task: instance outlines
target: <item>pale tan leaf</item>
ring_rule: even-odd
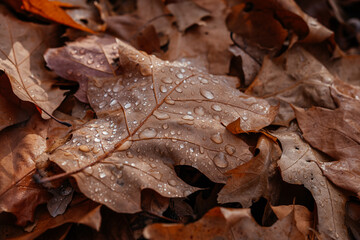
[[[64,91],[52,86],[55,82],[54,77],[50,72],[45,69],[43,57],[42,56],[47,47],[54,43],[57,32],[55,26],[49,25],[41,25],[27,22],[23,22],[12,16],[4,6],[0,6],[0,39],[3,39],[0,48],[0,69],[6,73],[10,80],[13,91],[21,100],[33,103],[41,108],[50,114],[58,107],[64,98]],[[48,115],[43,114],[43,118],[48,119]]]

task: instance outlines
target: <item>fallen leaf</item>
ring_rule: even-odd
[[[41,0],[42,1],[34,0],[5,0],[7,4],[11,6],[15,11],[22,13],[27,13],[34,14],[46,19],[62,24],[90,33],[95,33],[92,30],[74,21],[61,7],[75,7],[71,4],[63,3],[59,1],[55,1]]]
[[[22,122],[30,118],[35,109],[31,105],[30,103],[24,102],[19,99],[12,91],[11,86],[9,80],[5,74],[1,73],[0,80],[0,113],[1,111],[0,120],[0,131],[5,128],[12,125]]]
[[[14,214],[17,218],[17,225],[25,225],[28,221],[32,221],[35,209],[38,205],[46,202],[49,198],[47,190],[38,185],[33,181],[32,176],[35,172],[35,159],[46,150],[47,123],[35,114],[27,123],[12,127],[5,130],[0,133],[0,141],[2,145],[0,152],[0,212],[9,212]]]
[[[225,173],[229,177],[224,187],[220,192],[218,196],[218,203],[239,202],[245,208],[251,207],[252,203],[258,201],[261,196],[270,199],[271,191],[271,179],[275,173],[277,165],[276,162],[280,157],[281,151],[278,145],[268,138],[264,136],[261,136],[258,141],[256,148],[259,150],[258,154],[249,161]]]
[[[271,206],[271,208],[274,212],[278,219],[280,219],[280,220],[284,218],[293,212],[294,212],[294,221],[295,219],[297,229],[305,236],[309,236],[310,234],[310,229],[313,225],[313,218],[312,214],[305,206],[297,205],[284,205],[280,206]]]
[[[79,88],[75,95],[79,100],[86,103],[88,102],[87,95],[87,90],[89,78],[100,77],[114,77],[118,75],[116,72],[116,63],[112,60],[118,57],[118,55],[115,40],[113,37],[109,37],[99,38],[95,36],[91,36],[75,42],[69,43],[64,47],[47,50],[44,56],[47,66],[56,72],[60,76],[66,79],[79,82]]]
[[[45,69],[42,55],[46,48],[53,44],[57,33],[55,26],[46,26],[27,22],[23,22],[12,16],[4,6],[0,6],[0,39],[5,39],[0,48],[0,69],[4,71],[9,78],[13,91],[21,100],[33,103],[50,114],[58,107],[64,98],[63,91],[52,86],[55,82],[54,77],[50,72]],[[43,114],[43,118],[47,119],[50,116]]]
[[[47,203],[47,208],[49,212],[52,217],[63,214],[71,201],[73,197],[74,189],[70,186],[63,185],[56,189],[49,189],[49,191],[53,196]]]
[[[183,224],[153,224],[146,227],[143,233],[146,239],[168,240],[187,239],[238,239],[294,239],[307,239],[299,230],[296,224],[297,222],[294,216],[294,210],[290,212],[287,216],[278,221],[270,227],[263,227],[258,225],[252,217],[249,209],[229,209],[218,207],[212,209],[196,222],[185,225]]]
[[[308,144],[302,140],[298,132],[296,124],[295,124],[287,128],[283,128],[271,133],[278,138],[281,143],[283,152],[281,157],[278,162],[283,180],[291,184],[303,184],[312,194],[315,200],[317,208],[317,229],[324,239],[349,239],[346,227],[344,224],[346,198],[343,193],[329,182],[326,177],[322,175],[322,171],[318,165],[327,160]]]
[[[360,116],[359,107],[360,109],[360,101],[341,94],[335,91],[331,91],[334,98],[339,107],[333,110],[317,107],[313,107],[309,109],[294,108],[299,125],[305,139],[308,142],[315,148],[329,155],[337,161],[321,163],[321,167],[324,173],[332,182],[341,187],[355,193],[360,197],[360,167],[359,163],[360,147],[360,136],[359,132],[360,126],[359,122]]]
[[[166,6],[169,10],[175,17],[178,26],[180,31],[184,31],[192,25],[200,23],[201,19],[205,17],[210,15],[210,12],[203,8],[202,8],[194,3],[194,2],[190,0],[191,1],[181,1],[173,3],[167,4]]]
[[[350,201],[352,202],[348,202],[346,206],[346,211],[345,222],[348,227],[349,225],[349,228],[351,232],[354,237],[354,239],[359,239],[360,237],[360,205],[358,201]]]
[[[153,189],[164,197],[184,197],[198,189],[185,184],[174,172],[174,165],[189,165],[199,170],[214,182],[226,182],[225,172],[249,160],[251,156],[247,144],[226,130],[224,125],[245,114],[250,120],[270,114],[274,108],[265,101],[250,97],[233,88],[220,76],[216,77],[200,71],[190,66],[178,62],[170,63],[136,50],[123,42],[118,41],[119,59],[121,75],[115,78],[96,78],[89,81],[88,95],[89,101],[98,118],[90,121],[82,127],[72,132],[72,139],[50,155],[50,159],[58,165],[66,172],[74,176],[81,191],[90,198],[106,205],[115,211],[131,213],[140,211],[140,190],[147,188]],[[252,109],[253,105],[262,105],[262,108]],[[270,123],[263,121],[263,128]]]
[[[330,73],[324,65],[320,62],[311,54],[305,50],[300,46],[294,46],[283,56],[272,59],[268,57],[265,58],[261,69],[255,80],[245,92],[248,94],[266,99],[270,102],[276,103],[280,103],[279,113],[274,122],[276,124],[287,126],[292,119],[294,119],[295,115],[289,103],[299,107],[305,108],[313,106],[319,106],[331,109],[335,109],[336,105],[330,93],[331,89],[335,86],[345,89],[350,87],[352,91],[356,90],[351,86],[339,80]],[[353,95],[357,96],[359,92],[357,89]]]
[[[72,223],[83,224],[98,230],[100,229],[101,219],[100,211],[101,205],[100,205],[89,200],[84,200],[72,205],[64,214],[56,217],[52,217],[45,209],[41,209],[38,213],[36,217],[36,224],[31,232],[24,232],[19,235],[15,236],[8,236],[8,239],[25,240],[31,240],[36,238],[49,229],[52,229],[61,226],[66,223]]]

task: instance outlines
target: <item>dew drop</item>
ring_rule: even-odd
[[[221,144],[223,141],[222,137],[220,133],[215,133],[217,134],[213,134],[210,138],[214,143]]]
[[[217,105],[215,104],[210,107],[215,111],[219,112],[223,110],[222,109],[220,105]]]
[[[161,81],[167,84],[170,84],[174,81],[170,78],[162,78]]]
[[[199,107],[194,108],[194,113],[200,116],[203,116],[205,113],[205,109],[203,107],[199,106]]]
[[[116,104],[117,104],[117,100],[116,99],[112,99],[114,100],[111,100],[110,104],[108,105],[113,106]]]
[[[86,145],[81,145],[80,147],[79,145],[79,150],[83,152],[89,152],[90,150],[88,146]]]
[[[121,89],[122,88],[118,85],[115,85],[113,88],[113,92],[115,92],[115,93],[120,91]]]
[[[92,59],[88,59],[87,61],[87,65],[88,63],[89,65],[94,63],[94,60]]]
[[[71,75],[73,72],[73,70],[71,69],[69,69],[65,72],[69,75]]]
[[[160,92],[165,93],[168,91],[166,87],[162,85],[160,87]]]
[[[99,103],[99,108],[101,109],[105,107],[107,103],[106,101],[103,101]]]
[[[156,137],[157,133],[157,131],[153,128],[148,128],[144,129],[139,135],[139,138],[143,139],[146,138],[152,138]]]
[[[201,145],[199,148],[199,152],[202,154],[204,154],[204,149]]]
[[[162,126],[163,129],[165,130],[169,128],[169,125],[166,123],[165,122]]]
[[[185,120],[190,120],[190,121],[194,120],[194,117],[190,115],[185,115],[181,118]]]
[[[157,111],[154,111],[153,115],[159,120],[165,120],[170,118],[170,116],[166,113],[161,112]]]
[[[170,105],[174,105],[175,103],[175,101],[168,97],[168,98],[165,99],[165,103],[169,104]]]
[[[228,164],[225,154],[222,152],[221,152],[216,155],[215,156],[213,160],[215,165],[220,168],[225,168],[229,165]]]
[[[131,107],[131,103],[126,103],[124,106],[125,109],[129,109]]]
[[[225,150],[229,155],[233,155],[236,151],[236,148],[232,145],[228,144],[225,146]]]
[[[176,76],[177,78],[182,79],[184,78],[184,75],[181,73],[177,73]]]
[[[99,138],[95,138],[94,141],[94,142],[99,143],[101,140]]]
[[[106,131],[103,131],[102,133],[103,135],[107,135],[110,134]]]
[[[206,84],[208,83],[208,80],[203,78],[202,80],[201,78],[201,83]]]
[[[178,87],[174,89],[177,91],[175,92],[181,93],[184,91],[180,88]]]
[[[106,177],[106,173],[104,172],[100,172],[99,175],[100,178],[105,178]]]
[[[171,186],[176,186],[177,184],[176,180],[172,179],[170,179],[169,181],[168,179],[168,184]]]
[[[127,153],[126,151],[126,156],[129,158],[133,158],[134,156],[129,150]]]
[[[93,173],[93,170],[91,166],[84,169],[85,174],[86,173],[89,174],[89,175]]]
[[[207,99],[211,100],[211,99],[215,98],[214,97],[213,93],[209,91],[204,89],[200,89],[200,94]]]

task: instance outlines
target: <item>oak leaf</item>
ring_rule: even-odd
[[[120,76],[108,78],[94,78],[89,81],[88,96],[90,104],[98,117],[72,132],[72,139],[51,154],[50,159],[62,168],[65,172],[74,176],[81,191],[91,199],[104,204],[115,211],[130,213],[140,211],[140,193],[142,189],[150,188],[166,197],[185,197],[197,189],[184,183],[175,173],[174,165],[189,165],[198,169],[214,182],[226,182],[225,172],[251,159],[251,155],[247,144],[226,130],[224,126],[240,116],[246,115],[249,121],[255,118],[264,119],[255,127],[265,127],[271,123],[271,113],[275,107],[270,106],[266,101],[247,96],[229,85],[223,77],[210,75],[185,64],[176,62],[172,63],[147,55],[118,40]]]
[[[35,208],[49,199],[49,195],[46,190],[38,185],[33,181],[32,177],[36,170],[35,165],[35,159],[46,150],[47,123],[39,117],[35,115],[26,123],[2,131],[0,135],[0,141],[2,145],[0,152],[0,212],[9,212],[14,214],[17,218],[18,225],[25,225],[28,221],[32,221]]]
[[[250,209],[231,209],[216,207],[207,212],[200,220],[186,225],[182,224],[160,224],[160,223],[147,226],[144,230],[144,236],[149,239],[165,240],[196,239],[227,239],[231,240],[248,239],[291,239],[295,240],[302,239],[307,239],[306,236],[301,233],[297,226],[299,219],[295,217],[298,210],[295,206],[286,217],[283,217],[270,227],[263,227],[258,225],[251,215]],[[306,209],[302,209],[301,210],[306,211]]]
[[[117,58],[119,55],[117,51],[115,40],[113,37],[107,37],[99,38],[94,35],[84,39],[69,43],[64,47],[52,49],[48,49],[44,55],[44,57],[48,67],[55,71],[58,75],[66,79],[79,82],[79,88],[75,95],[82,102],[88,102],[87,93],[88,82],[90,77],[113,77],[117,76],[116,69],[116,65],[113,59]]]
[[[337,161],[328,162],[320,164],[324,174],[334,183],[339,186],[355,193],[360,197],[360,166],[359,162],[360,150],[360,132],[359,134],[360,125],[359,121],[360,117],[360,101],[333,90],[332,93],[334,99],[339,107],[333,110],[317,107],[313,107],[307,110],[299,108],[295,108],[296,117],[305,139],[313,147],[329,155]]]
[[[344,194],[323,176],[319,165],[329,160],[314,149],[310,145],[303,141],[298,131],[298,127],[294,124],[287,128],[283,128],[271,133],[278,138],[281,143],[283,152],[281,157],[278,162],[283,180],[292,184],[303,184],[311,193],[316,203],[318,219],[317,229],[325,239],[349,239],[346,227],[344,224],[346,198]]]
[[[5,0],[15,11],[22,13],[27,13],[34,14],[46,19],[62,24],[90,33],[95,33],[92,30],[74,21],[66,12],[62,7],[68,7],[66,8],[74,7],[74,5],[67,3],[62,3],[61,1],[57,1],[41,0],[42,1],[34,0]]]
[[[4,71],[10,80],[13,91],[21,100],[30,102],[36,105],[50,114],[58,107],[64,98],[63,91],[52,86],[55,82],[54,77],[49,71],[45,69],[42,55],[47,47],[51,46],[54,42],[57,32],[55,27],[51,25],[47,26],[27,22],[23,22],[14,17],[8,12],[4,6],[0,6],[0,39],[6,39],[0,47],[0,69]],[[49,118],[48,115],[43,114],[43,118]]]
[[[219,193],[218,198],[218,203],[236,202],[240,202],[244,208],[250,207],[253,203],[263,196],[269,199],[271,195],[271,178],[275,174],[277,165],[276,162],[280,157],[281,151],[278,145],[268,138],[262,135],[259,139],[256,147],[259,151],[259,153],[249,161],[225,173],[229,177],[225,186]]]

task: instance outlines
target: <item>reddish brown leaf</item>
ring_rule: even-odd
[[[74,21],[61,7],[73,7],[73,4],[64,4],[58,1],[38,0],[4,0],[17,11],[23,13],[29,13],[34,14],[49,20],[62,24],[84,31],[91,33],[95,33],[92,30]]]
[[[299,219],[295,219],[296,208],[290,212],[287,216],[279,220],[270,227],[262,227],[258,225],[252,217],[249,209],[229,209],[217,207],[212,209],[196,222],[185,225],[181,224],[154,224],[146,227],[144,231],[144,236],[149,239],[165,240],[196,239],[227,239],[231,240],[242,239],[267,239],[271,240],[286,239],[291,239],[295,240],[302,239],[306,239],[306,236],[301,233],[297,227],[297,223]]]
[[[58,107],[64,98],[63,91],[52,86],[55,82],[54,77],[50,72],[45,69],[42,55],[47,47],[51,46],[57,39],[55,26],[47,26],[21,21],[12,16],[3,6],[0,6],[0,39],[4,39],[3,43],[0,47],[0,69],[4,71],[10,80],[13,91],[21,100],[33,103],[50,114]],[[47,114],[43,114],[43,118],[49,118]]]
[[[272,134],[279,138],[283,152],[278,164],[280,168],[283,180],[292,184],[303,184],[312,194],[315,200],[317,207],[317,224],[316,228],[324,239],[349,239],[344,221],[346,197],[339,189],[332,185],[322,173],[319,165],[329,160],[314,149],[301,138],[298,131],[298,127],[294,124],[288,128],[281,128]]]
[[[38,185],[33,181],[32,176],[35,172],[35,159],[46,150],[47,123],[37,116],[33,116],[28,123],[4,130],[0,135],[0,141],[2,144],[0,151],[0,212],[10,212],[17,216],[17,223],[24,226],[28,221],[32,221],[35,209],[38,205],[48,200],[49,196],[46,190]]]
[[[226,175],[229,177],[226,184],[219,194],[218,199],[219,203],[236,202],[240,202],[244,208],[249,207],[262,196],[270,200],[271,192],[271,178],[275,174],[277,165],[276,162],[280,157],[281,151],[278,145],[268,138],[262,135],[258,141],[257,148],[260,152],[248,162],[237,167],[227,172]]]
[[[226,130],[225,125],[244,114],[251,120],[271,113],[274,109],[265,101],[246,96],[232,87],[220,76],[216,77],[202,72],[190,66],[176,62],[170,63],[138,51],[126,44],[118,41],[121,74],[118,78],[94,79],[89,82],[88,96],[91,105],[98,117],[72,132],[72,140],[60,147],[49,157],[66,172],[73,173],[82,192],[93,200],[103,203],[117,212],[133,212],[140,211],[140,190],[150,188],[167,197],[184,197],[196,190],[177,177],[173,168],[177,165],[190,165],[198,169],[214,182],[225,182],[226,178],[223,173],[249,160],[251,156],[247,144]],[[252,109],[255,104],[263,107]],[[269,123],[265,121],[264,126]]]
[[[296,117],[298,121],[304,137],[312,146],[326,153],[338,161],[322,163],[321,166],[324,173],[329,179],[337,185],[353,192],[360,196],[360,166],[359,162],[360,150],[360,135],[359,131],[360,127],[359,121],[360,117],[360,101],[341,94],[333,90],[333,97],[339,107],[333,110],[317,107],[313,107],[307,110],[295,108]]]

